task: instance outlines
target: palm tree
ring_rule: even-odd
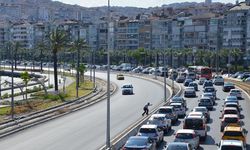
[[[236,72],[238,70],[237,65],[239,64],[238,61],[239,55],[240,57],[242,53],[240,49],[232,49],[230,52],[230,53],[234,58],[234,68]]]
[[[86,41],[83,39],[79,39],[75,40],[72,44],[72,49],[71,47],[70,51],[76,51],[78,56],[80,57],[80,53],[82,53],[86,52],[86,48],[88,47]],[[80,63],[79,65],[80,61],[81,60],[76,61],[78,62],[77,65],[77,71],[79,71]],[[77,77],[77,81],[79,81],[79,77],[78,75]],[[79,82],[77,83],[77,87],[79,87]],[[85,47],[85,51],[83,51],[84,49]]]
[[[17,56],[19,51],[20,45],[20,43],[18,42],[16,42],[13,44],[14,48],[14,61],[15,71],[17,68]]]
[[[58,78],[57,73],[58,75],[57,68],[57,61],[58,61],[57,57],[57,53],[64,47],[67,40],[67,36],[65,32],[66,31],[60,30],[58,28],[58,27],[52,31],[49,37],[51,43],[51,47],[53,55],[54,71],[54,77],[55,91],[58,92]]]

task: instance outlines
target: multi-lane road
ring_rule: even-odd
[[[210,111],[210,115],[211,119],[209,123],[207,124],[208,126],[208,131],[206,140],[203,142],[201,142],[200,149],[209,150],[213,150],[217,149],[216,144],[220,142],[221,137],[222,133],[220,131],[220,121],[219,117],[221,116],[222,105],[223,105],[224,100],[229,93],[223,92],[221,86],[214,86],[217,90],[217,95],[218,99],[216,100],[216,104],[213,111]],[[249,98],[243,91],[242,94],[244,99],[243,100],[239,100],[241,106],[243,110],[240,112],[242,113],[244,118],[241,120],[245,123],[243,127],[249,131],[250,129],[250,116],[249,118],[250,112],[250,102]],[[199,99],[201,94],[202,94],[203,87],[199,85],[199,90],[200,91],[196,92],[197,96],[196,98],[185,98],[187,102],[188,109],[187,114],[195,107],[198,106],[198,99]],[[174,135],[173,135],[178,129],[182,129],[183,125],[183,119],[180,119],[179,123],[172,127],[172,131],[165,136],[164,141],[168,143],[173,141],[174,139]],[[248,133],[247,136],[247,143],[250,144],[250,133]],[[250,149],[249,145],[247,149]]]
[[[81,150],[95,150],[105,144],[106,118],[106,101],[102,101],[85,109],[76,112],[65,116],[28,129],[14,134],[10,136],[0,139],[0,147],[4,150]],[[115,136],[142,117],[141,115],[143,106],[148,102],[152,103],[154,108],[163,101],[163,87],[155,83],[148,81],[136,78],[125,76],[125,80],[120,81],[116,80],[116,77],[113,73],[110,80],[118,85],[118,91],[111,98],[111,138]],[[130,95],[122,96],[120,86],[125,83],[131,83],[134,87],[134,95]],[[97,73],[96,76],[106,80],[106,73]],[[169,91],[167,91],[167,95],[169,95]]]

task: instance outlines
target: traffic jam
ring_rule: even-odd
[[[174,72],[172,70],[170,78],[171,78],[181,85],[184,90],[182,96],[173,96],[166,105],[159,107],[155,113],[150,116],[146,123],[140,127],[137,134],[128,138],[127,142],[123,145],[122,150],[136,150],[140,149],[147,150],[157,150],[155,149],[174,150],[212,149],[225,150],[247,150],[247,143],[246,136],[248,131],[242,126],[244,126],[243,117],[241,103],[245,100],[242,96],[242,90],[237,88],[233,83],[224,81],[224,77],[221,75],[212,75],[212,70],[208,67],[201,67],[203,66],[195,67],[192,66],[187,69],[181,69]],[[208,133],[211,129],[211,124],[214,124],[218,128],[219,140],[211,142],[212,148],[204,147],[208,141],[211,141]],[[220,117],[213,117],[216,115],[211,115],[212,112],[217,114]],[[226,96],[221,96],[218,91],[219,91]],[[119,74],[119,79],[123,75]],[[218,123],[214,121],[218,119]]]

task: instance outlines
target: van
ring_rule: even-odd
[[[198,116],[189,116],[185,117],[183,124],[183,129],[190,129],[195,130],[195,132],[199,135],[201,139],[205,140],[207,135],[207,127],[204,117]]]

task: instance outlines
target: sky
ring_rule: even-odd
[[[204,2],[205,0],[167,0],[110,0],[110,5],[113,6],[129,6],[146,8],[150,7],[161,6],[164,4],[167,4],[181,2]],[[103,6],[107,6],[108,0],[52,0],[55,1],[59,1],[68,4],[76,4],[85,7],[94,7]],[[213,0],[211,1],[216,2],[231,3],[235,4],[235,1],[237,0]],[[244,0],[239,0],[240,2]]]

